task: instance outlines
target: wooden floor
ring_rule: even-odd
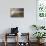
[[[9,42],[7,46],[15,46],[15,41],[14,43],[10,42],[10,44]],[[30,46],[37,46],[37,43],[32,42],[31,44],[30,42]],[[4,46],[4,45],[3,41],[2,44],[0,41],[0,46]],[[40,45],[42,46],[46,46],[46,43],[42,44],[44,45]]]

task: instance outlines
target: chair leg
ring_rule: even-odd
[[[5,41],[5,46],[7,46],[7,34],[5,34],[5,40],[4,43]]]
[[[7,46],[7,43],[5,41],[5,46]]]

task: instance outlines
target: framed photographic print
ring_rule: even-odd
[[[10,16],[13,17],[24,17],[24,8],[10,8]]]

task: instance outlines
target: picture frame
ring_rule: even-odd
[[[24,17],[24,8],[10,8],[10,16],[13,17]]]

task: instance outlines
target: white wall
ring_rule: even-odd
[[[8,31],[9,28],[18,26],[19,27],[19,31],[22,32],[30,32],[31,36],[32,35],[32,31],[30,27],[32,24],[36,24],[36,0],[0,0],[0,34],[5,33],[3,32],[8,32],[9,30]],[[24,18],[14,18],[16,17],[12,18],[10,16],[10,8],[24,8]]]

